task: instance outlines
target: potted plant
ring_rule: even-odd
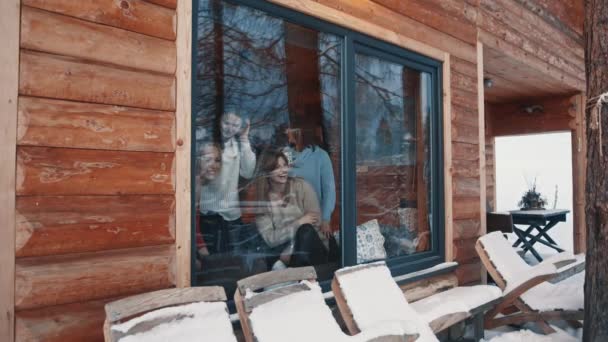
[[[540,193],[536,191],[536,178],[532,185],[523,195],[521,199],[518,204],[521,210],[540,210],[545,209],[545,205],[547,204],[547,200]]]

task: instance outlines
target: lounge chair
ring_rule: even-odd
[[[321,289],[316,282],[316,273],[313,267],[301,267],[263,273],[239,281],[234,298],[246,342],[298,342],[321,341],[344,342],[408,342],[416,340],[418,336],[413,329],[412,325],[401,324],[397,322],[383,322],[363,333],[352,336],[348,336],[340,329],[324,299]]]
[[[226,304],[226,297],[223,287],[197,287],[193,288],[166,289],[133,296],[109,303],[105,305],[106,319],[104,325],[104,337],[106,342],[153,341],[170,341],[174,342],[200,340],[202,338],[207,341],[222,342],[236,342]]]
[[[390,271],[384,262],[378,262],[341,269],[336,272],[331,286],[339,309],[350,332],[355,333],[365,330],[381,321],[407,320],[414,322],[420,334],[420,341],[437,341],[435,334],[480,313],[480,318],[484,310],[488,310],[500,299],[500,291],[497,287],[483,285],[470,287],[457,287],[430,296],[413,303],[408,303],[402,291],[392,277]],[[481,334],[475,339],[480,339],[483,335],[483,330],[476,329],[476,334]]]
[[[479,238],[476,244],[476,249],[484,265],[497,284],[503,291],[503,301],[486,314],[485,327],[489,329],[508,324],[520,324],[528,322],[536,322],[545,334],[556,332],[548,325],[547,321],[554,320],[565,320],[576,325],[575,321],[582,320],[584,315],[583,307],[584,301],[583,285],[585,264],[582,256],[576,256],[566,252],[555,255],[534,266],[528,265],[516,252],[500,232],[494,232]],[[497,317],[501,313],[505,316]]]

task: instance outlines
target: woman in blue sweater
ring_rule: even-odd
[[[287,133],[289,144],[284,150],[289,159],[290,165],[290,176],[304,179],[314,189],[321,208],[321,223],[320,228],[328,237],[331,233],[331,227],[330,223],[332,214],[334,210],[336,202],[335,182],[333,168],[330,157],[326,151],[320,147],[321,143],[320,138],[310,129],[287,129]]]

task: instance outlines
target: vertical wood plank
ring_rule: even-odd
[[[487,231],[486,212],[486,204],[487,200],[486,195],[486,162],[485,157],[486,153],[485,148],[485,112],[484,89],[483,74],[484,76],[483,45],[479,40],[477,43],[477,78],[478,114],[478,118],[479,122],[478,126],[479,136],[478,134],[479,148],[479,166],[480,170],[479,174],[480,184],[480,220],[481,224],[480,229],[480,234],[485,235]],[[487,281],[487,273],[482,265],[481,270],[481,282],[485,284]]]
[[[2,225],[0,231],[0,335],[8,341],[14,341],[14,312],[15,268],[15,178],[16,156],[16,132],[18,91],[20,4],[20,0],[2,0],[0,4],[0,35],[2,39],[2,47],[0,51],[0,154],[1,161],[0,172],[0,218],[2,218]]]
[[[191,78],[192,66],[191,59],[192,37],[192,2],[183,0],[177,3],[177,67],[176,74],[177,90],[176,113],[176,134],[178,141],[175,154],[176,162],[176,189],[175,193],[176,201],[176,261],[177,273],[176,286],[181,287],[188,287],[191,283],[190,259],[191,255],[191,176]]]
[[[452,106],[451,97],[451,79],[450,54],[445,53],[443,64],[443,118],[444,170],[444,202],[445,206],[444,210],[445,220],[444,234],[445,240],[445,261],[453,261],[453,226],[452,203],[453,199],[452,178],[452,120],[451,108]]]
[[[575,111],[574,127],[571,134],[572,154],[573,195],[573,249],[575,253],[582,253],[586,252],[586,234],[585,211],[585,187],[586,181],[585,177],[586,171],[586,153],[585,114],[586,97],[582,94],[574,97],[575,107]]]

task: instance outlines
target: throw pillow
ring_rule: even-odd
[[[385,238],[381,233],[377,218],[357,226],[357,263],[362,263],[374,260],[385,259],[386,257],[386,251],[384,247]]]

